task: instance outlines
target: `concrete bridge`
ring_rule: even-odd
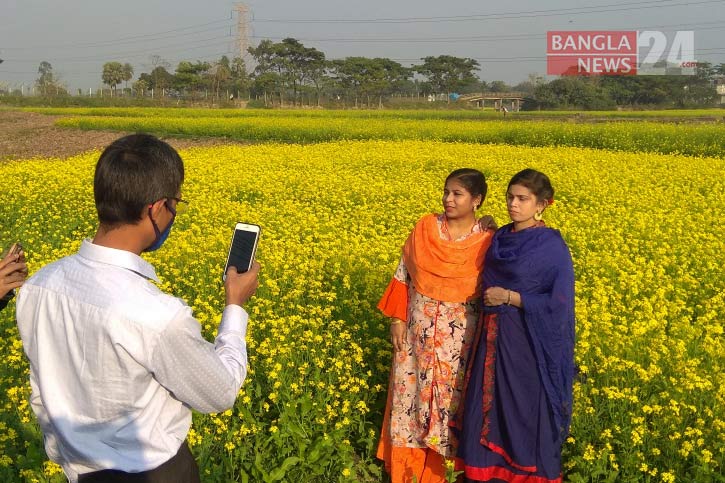
[[[475,102],[479,108],[491,107],[496,110],[501,110],[504,106],[509,111],[519,111],[526,95],[522,92],[481,92],[462,95],[458,98],[458,101]]]

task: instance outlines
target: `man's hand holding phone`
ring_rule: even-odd
[[[13,289],[18,288],[22,285],[27,277],[28,271],[22,247],[20,244],[14,244],[0,262],[0,298],[8,298],[6,297]]]
[[[235,227],[227,257],[223,278],[226,291],[226,304],[244,305],[254,294],[258,285],[258,275],[260,268],[259,263],[254,260],[256,249],[260,234],[260,229],[259,225],[238,222]]]
[[[254,295],[259,284],[258,277],[260,269],[260,264],[255,260],[248,271],[239,274],[235,266],[229,266],[224,283],[226,294],[226,305],[234,304],[242,306]]]

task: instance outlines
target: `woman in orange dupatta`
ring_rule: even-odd
[[[383,313],[391,318],[391,336],[394,352],[387,403],[377,457],[383,460],[393,483],[430,483],[446,481],[446,460],[450,466],[456,453],[457,442],[449,427],[449,420],[454,417],[460,400],[468,356],[480,315],[481,286],[480,281],[485,253],[491,242],[493,231],[482,227],[488,224],[477,221],[475,213],[485,199],[487,187],[484,175],[477,170],[465,168],[452,172],[446,179],[442,201],[446,213],[427,215],[418,222],[405,243],[400,263],[378,306]]]

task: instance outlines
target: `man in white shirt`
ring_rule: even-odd
[[[180,483],[200,481],[199,471],[185,441],[191,422],[191,408],[204,412],[220,412],[232,407],[247,373],[246,334],[248,315],[241,306],[254,294],[258,283],[259,264],[241,275],[232,267],[225,280],[226,305],[214,344],[202,338],[199,324],[184,301],[162,292],[153,282],[159,281],[152,266],[140,257],[141,252],[158,249],[167,237],[176,216],[187,202],[180,198],[184,174],[182,159],[172,147],[152,136],[139,134],[123,137],[106,148],[96,166],[93,190],[100,224],[93,240],[84,240],[79,252],[42,268],[21,288],[17,302],[17,320],[25,352],[30,362],[31,404],[43,431],[48,458],[60,464],[71,482],[128,482]]]

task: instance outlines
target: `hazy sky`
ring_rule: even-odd
[[[696,59],[717,64],[725,61],[725,0],[666,1],[572,0],[487,2],[470,0],[436,1],[426,0],[369,0],[350,2],[331,0],[250,0],[246,4],[249,8],[249,43],[254,46],[262,37],[278,41],[285,37],[293,37],[324,52],[329,59],[350,56],[389,57],[409,66],[424,56],[446,54],[479,59],[481,67],[480,77],[485,80],[503,80],[512,84],[526,79],[528,74],[546,74],[546,32],[550,30],[659,30],[670,33],[677,30],[695,30]],[[50,61],[55,71],[72,91],[100,87],[102,64],[111,60],[134,65],[135,75],[152,70],[150,56],[158,55],[171,64],[171,72],[180,60],[214,60],[223,55],[236,56],[237,19],[232,13],[234,1],[130,0],[111,2],[95,0],[0,0],[0,82],[15,87],[33,85],[41,61]]]

